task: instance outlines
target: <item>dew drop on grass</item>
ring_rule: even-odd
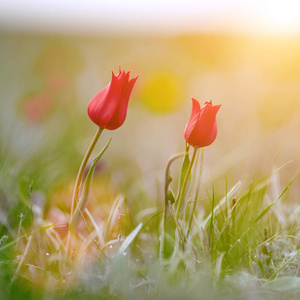
[[[51,255],[47,252],[46,255],[47,256]]]
[[[112,249],[112,245],[110,245],[109,248]]]
[[[127,254],[127,252],[123,252],[123,256],[126,256]]]

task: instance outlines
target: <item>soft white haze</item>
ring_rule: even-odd
[[[132,34],[173,34],[187,32],[208,32],[213,31],[224,32],[240,32],[270,34],[300,34],[300,0],[292,0],[278,1],[274,0],[249,1],[231,0],[226,1],[202,0],[197,1],[185,0],[150,0],[105,1],[99,0],[74,1],[68,0],[13,0],[7,1],[1,0],[0,5],[0,29],[8,30],[12,29],[16,30],[42,32],[57,32],[86,34],[90,33],[113,34],[127,33]]]

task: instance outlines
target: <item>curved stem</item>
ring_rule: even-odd
[[[164,256],[165,239],[165,235],[167,216],[168,208],[169,204],[168,193],[169,186],[171,181],[170,176],[170,168],[172,163],[178,158],[188,154],[188,152],[182,152],[184,153],[179,153],[172,156],[168,161],[165,172],[165,185],[164,189],[165,195],[165,204],[163,217],[162,226],[161,238],[160,245],[160,258],[162,259]]]
[[[196,155],[198,148],[194,148],[194,152],[193,153],[192,158],[185,176],[181,191],[179,197],[178,204],[176,212],[176,220],[178,220],[179,215],[183,200],[183,199],[185,192],[186,187],[188,180],[193,164],[195,160]]]
[[[99,127],[87,151],[80,166],[77,176],[73,192],[71,210],[71,216],[73,215],[75,207],[75,203],[77,203],[79,189],[85,168],[89,158],[101,134],[103,130],[103,128]]]
[[[101,134],[103,130],[103,128],[99,127],[87,151],[83,159],[78,172],[74,187],[72,199],[70,216],[70,220],[71,220],[74,213],[75,207],[77,203],[79,190],[83,175],[86,166],[89,158]],[[67,253],[69,253],[70,234],[70,230],[68,231],[67,244]]]

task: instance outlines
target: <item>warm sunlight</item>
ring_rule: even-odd
[[[273,1],[270,3],[265,3],[264,10],[265,11],[263,15],[264,17],[264,22],[267,26],[266,30],[275,31],[279,33],[295,33],[299,31],[300,25],[300,1],[291,1],[279,2]]]

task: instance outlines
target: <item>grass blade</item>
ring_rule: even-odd
[[[142,227],[143,224],[141,222],[126,238],[123,242],[119,249],[118,253],[121,254],[123,254],[136,237],[140,231]]]

